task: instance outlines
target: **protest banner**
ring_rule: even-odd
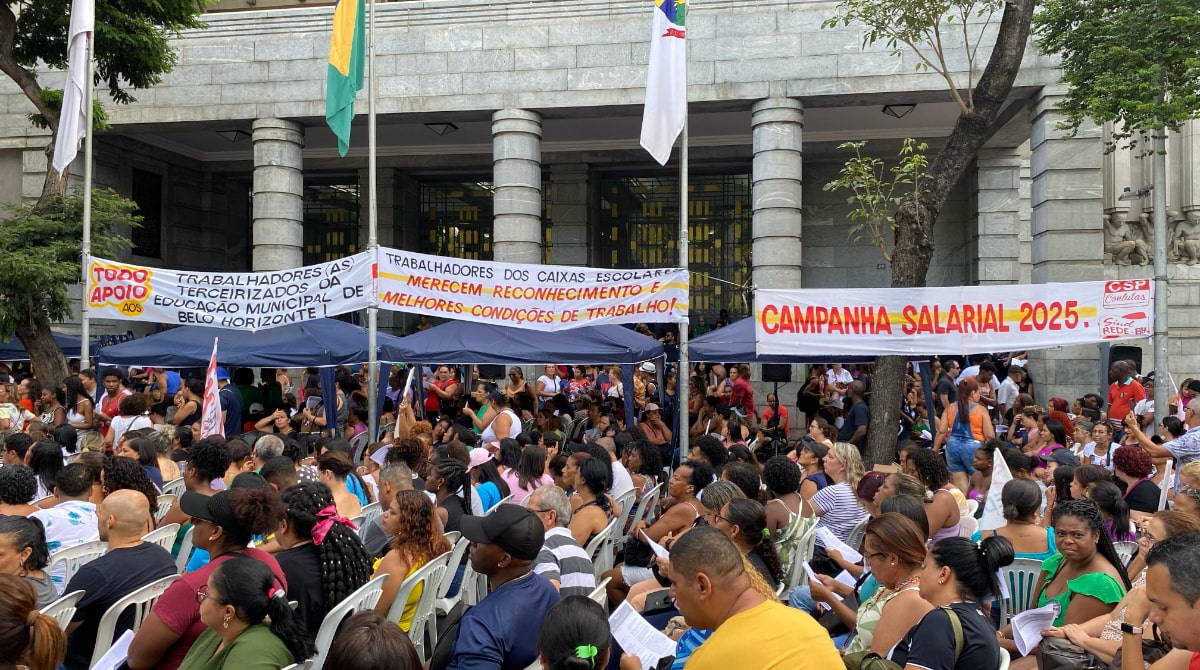
[[[1153,282],[1148,279],[1046,284],[907,288],[787,290],[758,290],[755,297],[756,350],[758,354],[851,356],[960,354],[1031,349],[1150,337],[1153,332]]]
[[[249,273],[192,272],[145,267],[91,257],[88,261],[87,299],[91,317],[132,320],[179,325],[199,325],[253,331],[342,314],[367,307],[372,298],[373,255],[365,252],[326,263],[285,270]]]
[[[688,277],[685,269],[612,270],[548,265],[530,265],[458,259],[419,254],[381,247],[379,255],[378,291],[380,308],[426,314],[432,316],[546,331],[563,330],[583,326],[643,322],[686,322],[688,315]]]

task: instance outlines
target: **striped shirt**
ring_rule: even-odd
[[[559,591],[562,598],[572,595],[588,596],[596,585],[593,562],[583,548],[575,542],[569,530],[563,527],[556,527],[546,531],[544,543],[534,566],[534,572],[559,583]]]
[[[845,481],[820,489],[811,499],[811,504],[823,511],[817,523],[817,528],[826,527],[840,540],[845,542],[849,534],[856,524],[868,515],[859,503],[854,493]],[[823,546],[821,540],[816,539],[817,546]]]

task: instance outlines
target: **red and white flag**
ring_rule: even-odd
[[[88,50],[88,37],[94,31],[95,15],[94,0],[73,0],[70,18],[68,46],[68,71],[64,89],[52,163],[55,170],[61,174],[77,156],[80,141],[88,133],[87,123],[88,87],[92,85],[88,78],[90,54]]]
[[[993,465],[991,483],[984,504],[984,511],[981,516],[979,526],[981,530],[994,530],[1008,524],[1003,515],[1002,491],[1005,484],[1014,479],[1003,457],[1002,449],[996,449],[993,455]]]
[[[217,373],[217,358],[218,338],[214,338],[214,345],[213,350],[206,374],[202,410],[200,435],[202,439],[216,434],[225,438],[221,410]]]
[[[687,53],[685,19],[687,11],[686,0],[655,0],[644,110],[639,144],[662,166],[669,162],[672,146],[683,129],[687,114],[687,82],[686,65]]]

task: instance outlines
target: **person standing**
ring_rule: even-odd
[[[1109,374],[1111,382],[1109,387],[1107,400],[1108,404],[1108,417],[1114,433],[1123,432],[1123,419],[1132,409],[1139,402],[1146,398],[1145,388],[1135,378],[1136,370],[1130,361],[1118,360],[1111,365]]]
[[[242,396],[237,387],[230,384],[230,377],[226,368],[218,366],[216,375],[218,381],[222,420],[224,428],[224,433],[226,438],[240,435],[244,432],[242,424]]]
[[[861,450],[864,446],[867,434],[870,413],[864,397],[864,387],[861,381],[854,380],[847,385],[847,395],[850,400],[850,406],[845,416],[843,424],[839,431],[839,441],[852,444]]]

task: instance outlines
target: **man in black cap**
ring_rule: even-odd
[[[461,527],[462,536],[471,541],[469,555],[473,570],[488,577],[490,593],[462,617],[448,668],[452,670],[477,669],[526,668],[538,658],[537,637],[545,614],[559,599],[559,593],[550,582],[532,570],[544,542],[544,526],[533,512],[518,505],[502,504],[486,517],[462,516]]]

